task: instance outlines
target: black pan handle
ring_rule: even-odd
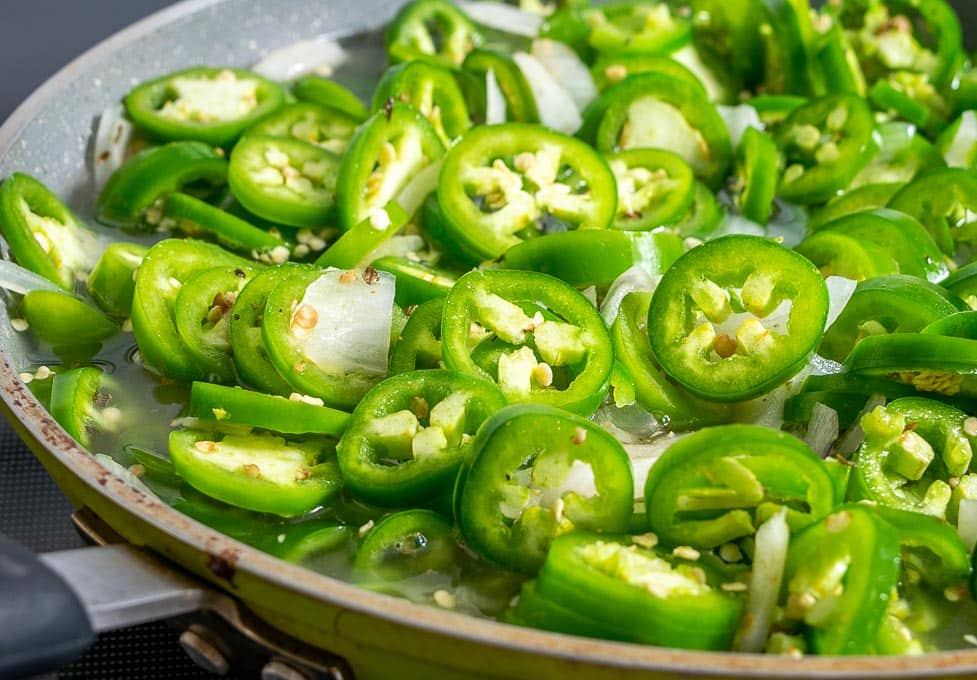
[[[22,677],[52,671],[76,659],[95,640],[95,633],[80,599],[65,581],[31,552],[0,534],[0,679]]]

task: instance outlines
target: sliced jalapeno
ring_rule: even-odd
[[[819,227],[838,218],[858,212],[886,207],[894,195],[902,188],[903,184],[898,182],[890,183],[864,184],[848,191],[833,199],[824,206],[814,211],[808,224],[808,228],[812,231],[816,231]]]
[[[802,623],[813,652],[831,655],[869,654],[875,652],[880,628],[888,612],[890,599],[898,581],[900,565],[899,541],[890,525],[876,517],[869,507],[848,504],[791,538],[785,572],[787,596],[785,618]]]
[[[585,112],[581,137],[594,142],[598,150],[606,152],[652,147],[668,150],[678,154],[690,164],[698,178],[711,187],[717,187],[725,178],[732,156],[727,128],[714,107],[698,88],[681,79],[661,73],[650,72],[630,76],[605,91]]]
[[[426,370],[397,375],[381,382],[359,402],[337,450],[344,483],[356,495],[376,505],[399,507],[424,502],[451,489],[460,466],[468,454],[468,442],[482,423],[491,415],[505,406],[505,399],[494,383],[455,372]]]
[[[394,375],[424,369],[435,369],[443,367],[441,348],[441,324],[444,300],[439,298],[421,304],[411,311],[408,307],[408,320],[401,333],[390,359],[390,374]]]
[[[453,73],[447,69],[419,61],[396,65],[387,71],[381,79],[374,93],[372,108],[375,112],[384,109],[390,101],[401,101],[417,109],[429,120],[443,142],[447,144],[464,133],[472,125],[464,96]]]
[[[440,159],[444,152],[444,147],[435,130],[419,111],[398,101],[387,110],[376,113],[362,125],[354,137],[342,161],[336,186],[339,226],[347,231],[369,217],[371,210],[381,208],[397,197],[415,174]]]
[[[476,270],[459,279],[445,301],[442,329],[442,352],[448,368],[496,380],[509,402],[535,401],[561,407],[582,414],[591,415],[604,399],[613,365],[613,350],[607,330],[597,311],[589,301],[566,283],[544,274],[529,272]]]
[[[338,112],[350,116],[358,122],[364,121],[369,115],[367,108],[355,94],[342,85],[326,78],[314,75],[307,75],[296,80],[292,87],[292,91],[296,98],[303,102],[309,102]]]
[[[241,140],[232,150],[228,179],[233,195],[248,210],[266,219],[292,226],[318,226],[327,223],[334,213],[339,157],[314,145],[296,139],[250,135]]]
[[[239,424],[286,434],[317,434],[341,436],[346,429],[350,419],[350,414],[299,399],[292,399],[236,388],[201,382],[193,382],[187,414],[202,420],[220,424]]]
[[[836,361],[842,361],[857,343],[870,336],[892,333],[914,333],[936,320],[959,310],[945,290],[940,287],[910,276],[900,275],[890,275],[860,282],[852,297],[839,317],[826,332],[818,352],[823,356]]]
[[[620,82],[629,76],[641,73],[662,73],[683,80],[692,86],[700,89],[703,96],[708,98],[708,94],[694,73],[681,63],[669,57],[642,53],[616,53],[602,54],[597,60],[591,70],[595,83],[600,92]]]
[[[478,259],[491,259],[499,256],[509,248],[548,229],[605,228],[613,220],[616,203],[614,177],[604,160],[590,147],[577,140],[539,126],[511,123],[503,125],[478,127],[470,131],[446,154],[438,187],[438,200],[448,234],[469,256]]]
[[[743,609],[743,599],[720,588],[726,582],[704,564],[681,559],[661,549],[645,549],[625,538],[609,537],[583,532],[575,532],[554,540],[535,586],[540,600],[570,612],[604,638],[680,648],[724,650],[729,648]]]
[[[181,284],[174,303],[174,319],[177,331],[184,347],[191,356],[200,374],[216,382],[230,383],[235,381],[235,370],[231,352],[231,341],[229,331],[229,315],[237,296],[253,274],[255,269],[237,264],[227,266],[208,268],[191,275]]]
[[[168,141],[195,140],[214,146],[231,145],[247,127],[278,108],[285,102],[285,93],[281,86],[251,72],[229,68],[194,68],[172,73],[137,86],[126,96],[125,103],[128,114],[137,126],[155,136]]]
[[[105,250],[92,270],[87,282],[88,293],[94,302],[108,315],[118,318],[128,318],[131,313],[135,274],[149,249],[144,246],[134,243],[118,242],[109,245]]]
[[[173,431],[169,438],[169,453],[175,469],[186,482],[206,495],[241,508],[285,516],[301,515],[322,504],[339,491],[341,480],[331,445],[327,440],[315,439],[306,441],[284,438],[276,434],[246,431],[222,432],[217,430],[183,429]]]
[[[450,272],[417,262],[407,257],[385,256],[372,261],[371,265],[374,269],[392,274],[396,278],[397,286],[395,301],[400,306],[406,308],[412,305],[418,305],[433,299],[446,297],[456,281],[456,276]]]
[[[21,304],[24,317],[37,337],[50,343],[56,347],[79,344],[98,343],[118,332],[119,328],[97,309],[77,298],[62,292],[43,290],[34,290],[25,294]]]
[[[550,543],[555,536],[574,530],[622,532],[627,529],[632,510],[633,494],[630,462],[620,444],[604,430],[590,422],[566,412],[539,404],[524,404],[504,408],[484,423],[472,443],[470,456],[462,468],[455,491],[455,518],[469,546],[492,561],[525,573],[533,573],[541,567]]]
[[[741,213],[750,220],[762,225],[766,225],[773,211],[773,203],[777,191],[778,169],[777,147],[771,138],[754,128],[749,128],[744,133],[737,152],[735,191],[735,199]]]
[[[776,139],[784,159],[784,170],[778,192],[781,197],[791,202],[809,204],[825,202],[846,187],[871,158],[876,147],[872,136],[874,125],[871,111],[863,99],[850,95],[830,95],[812,101],[794,110],[777,133]]]
[[[181,288],[195,273],[218,266],[250,268],[250,263],[229,253],[218,246],[197,241],[169,239],[160,242],[151,248],[137,270],[131,317],[133,329],[143,362],[171,379],[188,381],[208,377],[199,368],[193,354],[180,337],[176,322],[177,307],[176,302]]]
[[[855,190],[866,184],[891,183],[907,183],[919,174],[928,170],[945,166],[944,162],[938,150],[913,125],[898,121],[891,121],[877,126],[879,141],[879,151],[868,165],[860,171],[852,181],[851,188]]]
[[[156,202],[172,193],[200,183],[213,187],[223,185],[227,182],[228,162],[208,146],[200,142],[181,141],[150,148],[136,154],[111,176],[98,198],[95,215],[99,221],[112,226],[131,227],[144,223],[157,227],[163,217],[161,207],[155,206]]]
[[[608,155],[606,159],[616,179],[618,196],[617,211],[614,228],[624,230],[648,230],[677,223],[689,212],[694,195],[694,176],[691,167],[679,155],[666,151],[651,149],[633,149],[628,151]]]
[[[705,550],[753,534],[759,524],[786,507],[788,523],[795,532],[829,513],[836,503],[833,482],[817,455],[792,435],[753,425],[728,425],[700,430],[672,444],[651,469],[645,487],[645,497],[651,529],[664,541],[673,545],[688,545]]]
[[[589,44],[597,50],[604,52],[631,52],[661,54],[669,54],[691,41],[691,22],[673,13],[669,5],[653,1],[646,1],[613,3],[584,11],[584,19],[590,27]]]
[[[16,260],[24,267],[48,279],[69,291],[73,291],[79,277],[85,277],[96,264],[103,246],[96,234],[89,229],[45,186],[30,176],[15,172],[0,185],[0,228]]]
[[[934,240],[944,253],[953,255],[958,246],[966,246],[966,257],[977,251],[977,223],[973,219],[973,212],[977,206],[977,174],[961,168],[932,169],[920,175],[894,195],[888,207],[908,214],[919,220],[929,231]]]
[[[391,514],[373,527],[358,546],[353,565],[356,575],[356,580],[365,586],[383,591],[390,589],[392,583],[419,576],[434,573],[451,574],[454,570],[459,551],[452,523],[431,510],[409,510]]]
[[[113,377],[94,367],[84,367],[56,373],[51,386],[51,400],[50,411],[55,420],[80,444],[87,449],[111,450],[103,446],[106,437],[118,433],[124,425],[125,413],[113,402],[119,395],[120,387]]]
[[[248,129],[245,134],[269,137],[289,137],[318,146],[334,154],[341,154],[345,151],[359,124],[363,119],[322,105],[306,102],[301,102],[287,105]]]
[[[481,91],[485,89],[489,72],[491,72],[505,100],[505,108],[506,120],[511,122],[536,123],[541,119],[532,90],[524,74],[511,56],[495,49],[480,48],[471,52],[466,58],[462,67],[464,73],[471,74]]]
[[[164,218],[174,221],[174,226],[184,233],[192,237],[208,235],[227,248],[252,254],[256,259],[262,254],[271,253],[275,249],[283,246],[287,247],[281,237],[252,225],[242,219],[201,200],[179,192],[168,195],[165,203]]]
[[[470,51],[480,44],[482,37],[464,13],[446,0],[414,0],[400,10],[387,31],[385,40],[388,56],[393,63],[417,60],[427,60],[450,67],[458,67]]]
[[[372,259],[371,254],[405,226],[411,217],[395,202],[391,202],[382,208],[373,208],[367,217],[344,233],[324,251],[315,264],[320,267],[352,268],[369,265]]]
[[[859,374],[882,376],[915,387],[918,391],[953,396],[977,397],[977,341],[967,338],[942,336],[929,334],[898,333],[890,335],[876,335],[865,338],[857,344],[845,360],[848,369]]]
[[[654,294],[648,314],[648,336],[656,360],[670,376],[699,397],[721,401],[738,401],[762,394],[794,375],[808,360],[822,337],[828,306],[827,290],[817,269],[806,259],[766,239],[747,236],[731,236],[713,240],[686,253],[665,273]],[[733,300],[744,311],[734,311]]]

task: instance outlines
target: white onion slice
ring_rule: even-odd
[[[601,315],[608,326],[612,325],[617,316],[621,304],[626,296],[633,292],[653,292],[657,286],[661,278],[660,276],[652,277],[642,265],[636,264],[619,276],[610,286],[600,308]]]
[[[764,650],[769,632],[773,613],[779,597],[789,543],[790,534],[786,519],[786,510],[781,510],[761,525],[756,533],[753,569],[747,593],[745,612],[742,618],[743,626],[738,632],[734,644],[734,650],[741,652],[758,653]]]
[[[598,306],[598,298],[596,286],[592,285],[580,291],[581,293],[596,309]]]
[[[747,129],[752,128],[763,131],[764,126],[756,110],[752,106],[746,105],[731,106],[719,105],[715,108],[724,121],[729,132],[731,144],[734,149],[738,147]]]
[[[316,311],[317,318],[315,324],[299,342],[301,350],[306,358],[330,373],[341,375],[354,371],[375,375],[386,374],[392,322],[392,315],[395,287],[395,276],[385,272],[377,272],[379,279],[370,285],[359,274],[351,282],[347,273],[337,269],[328,269],[306,289],[303,299],[296,307],[293,318],[302,313],[306,304]]]
[[[597,410],[592,419],[608,431],[623,444],[639,444],[646,443],[659,436],[663,431],[663,426],[660,420],[636,403],[620,406],[610,403]]]
[[[710,68],[703,62],[694,46],[690,43],[677,51],[671,54],[671,58],[685,66],[696,76],[705,89],[711,102],[725,101],[729,98],[727,89]]]
[[[419,170],[401,191],[395,200],[408,216],[413,217],[418,211],[429,194],[436,190],[443,160],[439,160]]]
[[[499,85],[493,69],[490,68],[487,72],[486,77],[486,125],[500,124],[506,122],[507,110],[507,104],[503,93]]]
[[[838,276],[829,276],[825,281],[829,294],[829,309],[825,329],[830,328],[839,317],[850,300],[855,290],[857,284],[853,280]]]
[[[969,499],[965,498],[960,501],[958,515],[957,532],[967,549],[968,554],[972,554],[977,541],[977,499]]]
[[[826,458],[839,435],[839,420],[837,411],[825,404],[819,402],[814,406],[804,439],[810,448],[822,458]]]
[[[22,295],[34,290],[46,290],[58,292],[67,292],[49,280],[8,260],[0,260],[0,288],[8,290]]]
[[[775,208],[771,219],[768,223],[766,231],[769,237],[779,239],[784,247],[792,248],[801,243],[807,234],[807,228],[809,220],[807,210],[799,206],[783,201],[779,198],[774,201]]]
[[[299,41],[272,51],[265,56],[252,67],[252,71],[271,80],[286,81],[312,73],[328,76],[338,67],[347,61],[349,55],[336,41],[321,39]]]
[[[531,53],[553,77],[568,93],[581,113],[597,96],[598,92],[590,70],[573,49],[561,42],[549,39],[538,39],[533,41]]]
[[[763,236],[767,236],[767,231],[763,226],[740,215],[731,214],[727,214],[723,219],[717,230],[716,234],[710,238],[728,235],[742,235]]]
[[[127,150],[133,131],[133,125],[124,117],[124,108],[122,104],[117,104],[107,108],[99,118],[94,136],[92,164],[96,190],[99,191],[105,186],[110,176],[125,162]]]
[[[971,168],[977,154],[977,144],[975,140],[977,136],[977,113],[969,109],[961,115],[959,127],[950,144],[943,153],[946,162],[949,167]]]
[[[816,353],[811,359],[808,365],[807,375],[832,375],[841,373],[845,371],[844,365],[840,363],[823,357]]]
[[[784,405],[791,392],[791,385],[803,383],[803,378],[800,374],[790,381],[763,395],[752,400],[743,403],[745,414],[744,419],[756,425],[778,430],[782,428],[783,422]]]
[[[527,12],[515,7],[496,2],[474,1],[458,2],[459,8],[472,20],[486,27],[514,35],[533,38],[538,35],[543,22],[543,17],[537,14]]]
[[[558,82],[552,76],[535,57],[524,52],[515,52],[513,59],[525,78],[531,90],[543,125],[566,134],[573,134],[581,127],[582,119],[576,105],[567,90]]]

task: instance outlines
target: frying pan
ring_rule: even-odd
[[[663,678],[685,677],[750,678],[835,678],[840,677],[921,678],[977,676],[977,649],[898,658],[789,658],[727,653],[701,653],[584,639],[514,627],[369,592],[282,561],[222,535],[147,496],[103,468],[51,418],[18,377],[25,347],[11,334],[0,338],[0,408],[72,503],[114,531],[129,547],[88,549],[76,569],[81,581],[121,574],[156,576],[172,586],[169,599],[137,602],[132,608],[156,609],[143,617],[162,616],[202,606],[247,618],[263,629],[279,631],[311,649],[325,650],[346,662],[335,666],[362,678],[378,677]],[[82,216],[91,216],[94,193],[86,161],[93,121],[106,106],[118,101],[136,81],[201,62],[248,66],[261,52],[317,35],[344,36],[380,26],[401,3],[381,0],[187,0],[121,31],[72,62],[34,93],[0,129],[0,178],[19,170],[38,175]],[[49,599],[57,588],[37,565],[22,583],[21,602],[43,602],[64,613],[58,621],[70,639],[73,626],[71,596],[60,602]],[[15,597],[1,585],[23,570],[25,556],[0,541],[0,598]],[[956,3],[970,25],[977,25],[977,12],[971,0]],[[30,622],[24,619],[24,631],[0,630],[0,638],[19,632],[30,643]],[[10,327],[0,307],[0,328]],[[40,583],[41,591],[32,593],[25,588]],[[58,556],[47,556],[48,565],[59,561]]]

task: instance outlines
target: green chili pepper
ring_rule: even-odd
[[[25,293],[22,302],[22,312],[30,327],[37,336],[57,347],[100,342],[117,333],[120,329],[97,309],[75,297],[61,292],[45,290],[35,290]]]
[[[296,80],[292,87],[292,92],[298,100],[315,104],[349,116],[359,122],[365,121],[369,114],[367,108],[359,98],[348,89],[336,82],[323,77],[312,75],[307,75]]]
[[[441,349],[441,324],[444,301],[441,297],[422,303],[412,310],[408,309],[408,320],[401,333],[390,359],[390,374],[394,375],[424,369],[435,369],[443,367]]]
[[[162,209],[154,204],[172,193],[200,183],[214,187],[227,183],[228,163],[210,147],[200,142],[179,141],[147,149],[136,154],[111,176],[98,198],[95,215],[99,221],[112,226],[131,227],[144,222],[152,226],[158,226],[163,217]]]
[[[446,154],[438,186],[438,199],[448,237],[471,258],[486,259],[498,257],[509,248],[548,229],[605,228],[613,220],[616,203],[614,177],[604,160],[591,148],[577,140],[539,126],[512,123],[472,129]]]
[[[776,139],[784,160],[784,170],[778,193],[785,200],[805,204],[825,202],[844,189],[871,158],[876,148],[872,134],[874,126],[871,112],[864,100],[850,95],[830,95],[812,101],[794,110],[777,132]]]
[[[639,0],[635,2],[617,2],[585,10],[584,17],[590,28],[589,43],[595,49],[601,52],[628,52],[666,54],[673,52],[689,42],[691,38],[691,23],[686,19],[676,15],[666,3]]]
[[[237,424],[288,434],[319,434],[341,436],[346,429],[351,416],[347,413],[298,399],[288,399],[247,390],[201,382],[193,382],[188,410],[189,416],[216,423]]]
[[[164,212],[164,219],[173,220],[177,228],[191,237],[210,235],[220,244],[230,249],[250,253],[257,258],[263,254],[270,253],[276,248],[283,246],[287,247],[281,237],[259,228],[223,210],[191,196],[177,192],[167,196]]]
[[[467,17],[452,4],[444,0],[416,0],[402,7],[386,32],[386,49],[392,63],[416,60],[428,61],[450,67],[458,67],[469,52],[480,44],[482,37]]]
[[[435,130],[419,111],[398,101],[387,110],[376,113],[361,126],[352,141],[340,165],[336,188],[339,225],[343,230],[348,230],[371,216],[371,211],[381,208],[397,197],[413,176],[439,159],[444,153],[444,147]]]
[[[353,565],[360,583],[374,589],[387,590],[391,583],[426,574],[438,573],[449,574],[454,570],[459,551],[452,523],[431,510],[409,510],[390,515],[378,523],[367,534],[357,549]]]
[[[456,276],[450,272],[414,261],[408,257],[385,256],[371,262],[371,266],[377,270],[386,272],[396,277],[397,287],[395,302],[402,307],[406,308],[412,305],[418,305],[433,299],[446,297],[456,281]]]
[[[791,538],[785,572],[787,600],[784,612],[787,619],[801,623],[812,650],[818,654],[837,655],[869,654],[875,652],[880,628],[887,614],[890,599],[898,581],[900,565],[898,540],[891,525],[878,518],[869,507],[848,504]]]
[[[524,404],[505,408],[485,421],[471,445],[471,452],[460,473],[455,492],[455,518],[468,545],[483,556],[506,567],[531,574],[542,565],[550,542],[558,535],[574,530],[621,532],[626,530],[631,516],[633,496],[630,462],[620,444],[605,431],[587,420],[563,411],[539,404]]]
[[[15,172],[0,185],[0,229],[17,261],[24,267],[48,279],[69,291],[73,291],[77,280],[91,272],[102,250],[97,235],[86,227],[50,190],[29,175]]]
[[[686,253],[665,273],[653,296],[648,317],[648,335],[654,356],[665,371],[681,385],[702,398],[721,401],[738,401],[762,394],[794,375],[809,359],[822,336],[828,308],[828,292],[817,269],[804,258],[766,239],[747,236],[731,236],[711,241]],[[742,311],[734,311],[733,299]]]
[[[95,367],[84,367],[56,373],[51,386],[50,411],[55,420],[83,447],[91,449],[100,436],[117,434],[124,425],[123,420],[127,415],[113,403],[121,390],[120,386],[112,376]]]
[[[111,244],[105,249],[88,278],[87,285],[89,295],[99,308],[112,317],[127,318],[131,315],[135,273],[149,249],[136,243],[118,242]]]
[[[854,213],[886,207],[894,195],[902,188],[903,184],[898,182],[863,184],[840,195],[829,202],[824,206],[814,211],[810,218],[808,225],[809,230],[816,231],[823,225],[834,220]]]
[[[285,103],[285,93],[281,86],[253,73],[239,69],[206,67],[189,69],[172,73],[137,86],[128,94],[125,101],[127,112],[137,126],[154,136],[167,141],[190,140],[202,142],[214,146],[231,145],[244,130]]]
[[[374,112],[383,110],[390,101],[399,101],[410,105],[418,110],[429,120],[446,146],[454,139],[459,137],[472,125],[467,109],[465,98],[452,72],[447,69],[420,61],[414,61],[393,66],[382,77],[374,92],[372,108]]]
[[[300,515],[322,504],[339,491],[341,477],[330,444],[320,439],[306,441],[284,438],[276,434],[255,432],[245,429],[228,432],[214,430],[192,429],[173,430],[169,438],[169,453],[175,469],[188,484],[211,497],[241,508],[285,516]]]
[[[972,250],[977,239],[977,230],[971,216],[977,205],[974,198],[977,194],[977,174],[961,168],[945,168],[927,171],[903,187],[891,200],[888,207],[904,212],[918,219],[929,231],[934,240],[944,253],[952,255],[958,245],[964,243]]]
[[[397,507],[420,503],[451,489],[460,466],[468,454],[468,442],[483,421],[506,404],[497,386],[488,381],[448,371],[426,370],[397,375],[381,382],[359,402],[338,448],[339,461],[345,485],[353,494],[377,505]]]
[[[315,103],[301,102],[287,105],[246,130],[245,135],[254,135],[268,137],[289,137],[318,146],[334,154],[342,154],[346,149],[358,126],[367,116],[360,117]]]
[[[882,376],[910,385],[923,392],[954,396],[958,395],[969,397],[977,396],[977,379],[974,374],[977,370],[977,341],[966,338],[926,334],[899,333],[890,335],[879,335],[867,337],[857,343],[845,360],[848,369],[859,374]]]
[[[445,301],[442,329],[442,353],[447,368],[494,379],[510,402],[540,402],[587,415],[594,413],[606,394],[613,364],[613,348],[605,325],[593,305],[570,285],[544,274],[518,271],[475,271],[460,278]]]
[[[753,128],[749,128],[744,133],[738,149],[736,162],[735,199],[741,213],[748,219],[762,225],[766,225],[773,211],[773,203],[777,191],[778,175],[777,147],[771,138]]]
[[[344,233],[317,259],[315,264],[320,267],[352,268],[369,264],[373,252],[406,225],[410,218],[397,203],[392,201],[381,209],[374,209],[370,215]]]
[[[535,586],[539,600],[545,600],[550,619],[562,627],[568,625],[610,639],[689,649],[728,649],[743,610],[743,598],[721,590],[721,579],[703,563],[684,560],[660,550],[645,549],[627,539],[618,537],[605,538],[591,533],[577,532],[555,538]],[[572,618],[565,618],[564,611],[570,612]]]
[[[616,218],[613,225],[617,230],[642,231],[675,224],[685,216],[691,207],[694,195],[694,175],[691,167],[678,154],[656,149],[634,149],[605,156],[616,180],[618,196]]]

